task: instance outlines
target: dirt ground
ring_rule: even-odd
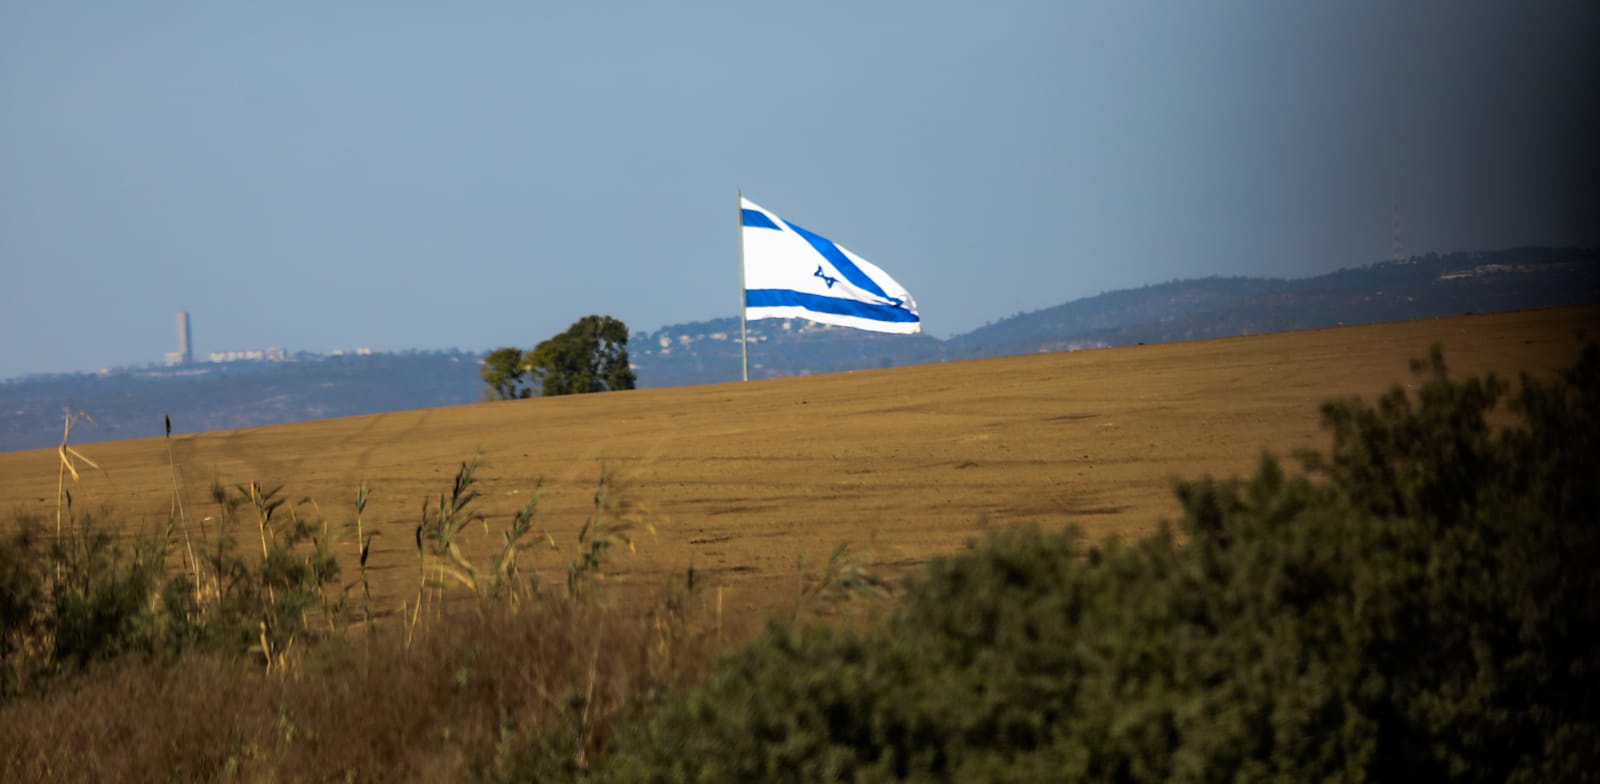
[[[1178,511],[1170,488],[1173,478],[1246,473],[1264,448],[1282,454],[1301,446],[1326,447],[1316,406],[1331,395],[1375,396],[1394,383],[1411,381],[1406,362],[1442,341],[1453,373],[1548,374],[1576,357],[1575,329],[1600,323],[1600,305],[866,371],[801,378],[457,406],[242,430],[174,435],[170,446],[190,534],[199,538],[201,519],[218,511],[208,498],[211,482],[285,484],[288,498],[312,498],[341,538],[336,548],[348,576],[354,571],[353,502],[358,482],[373,488],[365,523],[381,531],[370,560],[380,605],[392,613],[418,592],[415,532],[424,498],[448,492],[455,468],[480,445],[486,452],[479,510],[488,524],[470,528],[469,553],[485,554],[542,477],[545,487],[536,528],[546,528],[564,552],[529,554],[526,563],[557,589],[589,509],[600,468],[625,478],[629,497],[649,505],[656,534],[640,533],[636,553],[615,552],[606,567],[611,583],[648,590],[689,565],[723,589],[729,615],[748,618],[791,601],[799,587],[798,555],[811,571],[842,541],[889,575],[956,549],[987,528],[1032,521],[1051,528],[1077,522],[1091,537],[1139,537]],[[68,483],[79,510],[107,505],[147,531],[155,531],[173,508],[174,478],[162,438],[91,444],[81,450],[105,468]],[[58,464],[55,449],[0,454],[0,511],[31,510],[54,520]],[[254,524],[239,529],[241,543],[254,542]],[[173,411],[174,428],[183,432],[183,411]]]

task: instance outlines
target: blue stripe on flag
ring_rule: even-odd
[[[900,300],[888,296],[886,292],[843,254],[833,242],[788,221],[783,222],[804,239],[848,280],[857,287],[899,304]]]
[[[742,211],[742,225],[746,227],[750,227],[780,229],[769,217],[760,211],[744,208]]]
[[[745,292],[746,307],[798,307],[816,312],[857,317],[870,320],[890,322],[920,322],[919,316],[908,309],[889,305],[879,305],[848,299],[829,297],[782,289],[752,289]]]

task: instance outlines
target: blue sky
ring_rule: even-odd
[[[880,265],[915,294],[928,332],[946,338],[1005,316],[1119,288],[1210,274],[1304,276],[1391,257],[1396,207],[1410,254],[1532,244],[1599,245],[1600,7],[1591,2],[1107,3],[1032,2],[606,3],[0,2],[0,377],[154,362],[176,347],[174,311],[192,312],[197,352],[279,346],[293,350],[528,347],[590,312],[614,315],[638,330],[738,313],[735,190]]]

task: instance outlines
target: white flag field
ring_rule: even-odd
[[[821,323],[889,333],[908,334],[921,332],[920,317],[911,294],[881,269],[828,239],[791,223],[741,196],[741,231],[746,319],[801,318]]]

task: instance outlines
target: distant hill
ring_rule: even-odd
[[[1462,253],[1375,264],[1304,279],[1215,278],[1176,281],[1106,294],[1010,318],[949,341],[953,355],[963,358],[1147,342],[1167,342],[1400,320],[1578,304],[1600,300],[1600,251],[1589,249],[1520,248],[1489,253]]]
[[[877,334],[798,321],[765,320],[749,322],[751,378],[772,378],[1026,353],[1068,351],[1140,343],[1155,343],[1600,302],[1600,249],[1518,248],[1488,252],[1435,255],[1369,265],[1305,279],[1219,278],[1175,281],[1108,293],[1006,318],[951,339]],[[112,373],[51,376],[0,383],[0,451],[46,447],[59,443],[63,408],[89,412],[95,420],[74,430],[75,443],[160,435],[163,415],[172,414],[176,432],[226,429],[474,402],[482,397],[475,353],[455,351],[312,358],[291,362],[234,363]],[[733,381],[740,377],[739,322],[730,317],[634,333],[628,347],[642,387],[659,387]],[[530,346],[539,336],[521,336]]]
[[[1305,279],[1213,278],[1175,281],[1102,294],[1030,313],[1018,314],[942,342],[926,336],[904,337],[775,320],[751,321],[751,378],[769,378],[947,360],[1188,340],[1455,315],[1559,306],[1600,301],[1600,249],[1519,248],[1492,252],[1437,255],[1374,264]],[[737,380],[740,366],[737,317],[670,326],[635,337],[629,348],[643,385],[658,386]]]

